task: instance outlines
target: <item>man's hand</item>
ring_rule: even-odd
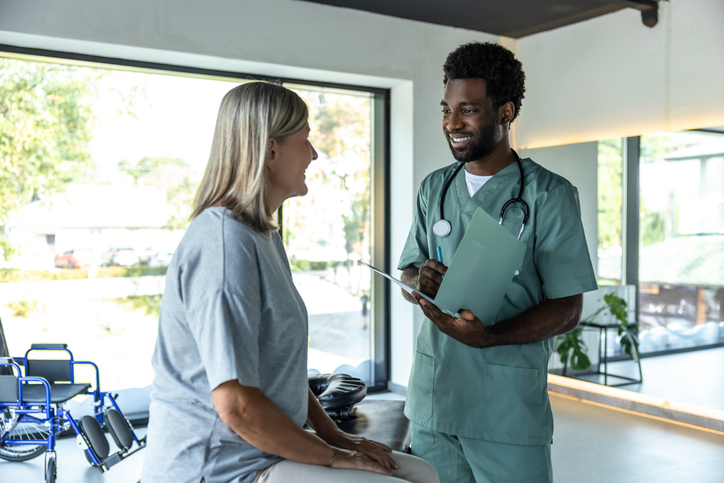
[[[433,322],[441,332],[471,347],[482,348],[501,345],[522,344],[540,341],[569,332],[576,328],[580,320],[582,307],[583,295],[579,294],[567,297],[552,299],[548,299],[539,305],[528,310],[514,317],[487,327],[469,310],[462,310],[459,320],[441,312],[435,305],[422,298],[419,294],[415,293],[414,296],[427,318]]]
[[[454,318],[440,311],[438,307],[423,298],[418,293],[413,293],[425,316],[433,322],[441,332],[464,344],[478,348],[484,348],[494,345],[494,336],[486,331],[481,321],[469,310],[463,310],[459,319]]]
[[[403,270],[401,280],[408,285],[415,288],[418,291],[434,299],[438,291],[444,275],[446,274],[448,267],[437,261],[429,258],[419,270],[413,266],[409,266]],[[403,294],[407,300],[413,303],[418,303],[413,299],[403,289]]]

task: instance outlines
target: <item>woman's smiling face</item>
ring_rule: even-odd
[[[307,194],[308,188],[305,182],[305,171],[313,160],[317,159],[318,155],[308,138],[310,130],[308,122],[296,133],[287,137],[283,143],[275,141],[272,149],[273,155],[269,162],[268,183],[268,192],[282,201],[295,196],[303,196]]]

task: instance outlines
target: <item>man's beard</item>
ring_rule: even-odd
[[[459,134],[467,135],[472,137],[471,143],[465,152],[457,151],[452,142],[449,131],[445,131],[449,146],[453,156],[458,162],[469,162],[479,160],[491,154],[495,149],[499,142],[497,128],[495,121],[491,120],[485,130],[477,134],[475,131],[465,132],[460,132]]]

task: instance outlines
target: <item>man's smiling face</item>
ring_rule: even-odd
[[[492,153],[502,139],[502,127],[498,118],[498,110],[494,108],[492,99],[487,96],[484,79],[474,78],[472,79],[452,79],[447,82],[443,99],[441,103],[443,116],[442,127],[454,158],[458,161],[463,162],[478,161]]]

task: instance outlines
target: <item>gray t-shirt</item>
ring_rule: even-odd
[[[226,381],[237,380],[243,385],[257,387],[301,428],[306,419],[308,386],[306,373],[308,325],[306,308],[293,283],[288,261],[279,235],[264,236],[243,222],[231,219],[229,209],[214,207],[206,210],[191,223],[168,268],[159,321],[158,337],[152,362],[155,372],[148,431],[148,439],[142,481],[157,483],[198,483],[203,476],[207,483],[228,482],[248,483],[258,472],[281,459],[258,450],[237,435],[218,416],[212,404],[212,390]]]

